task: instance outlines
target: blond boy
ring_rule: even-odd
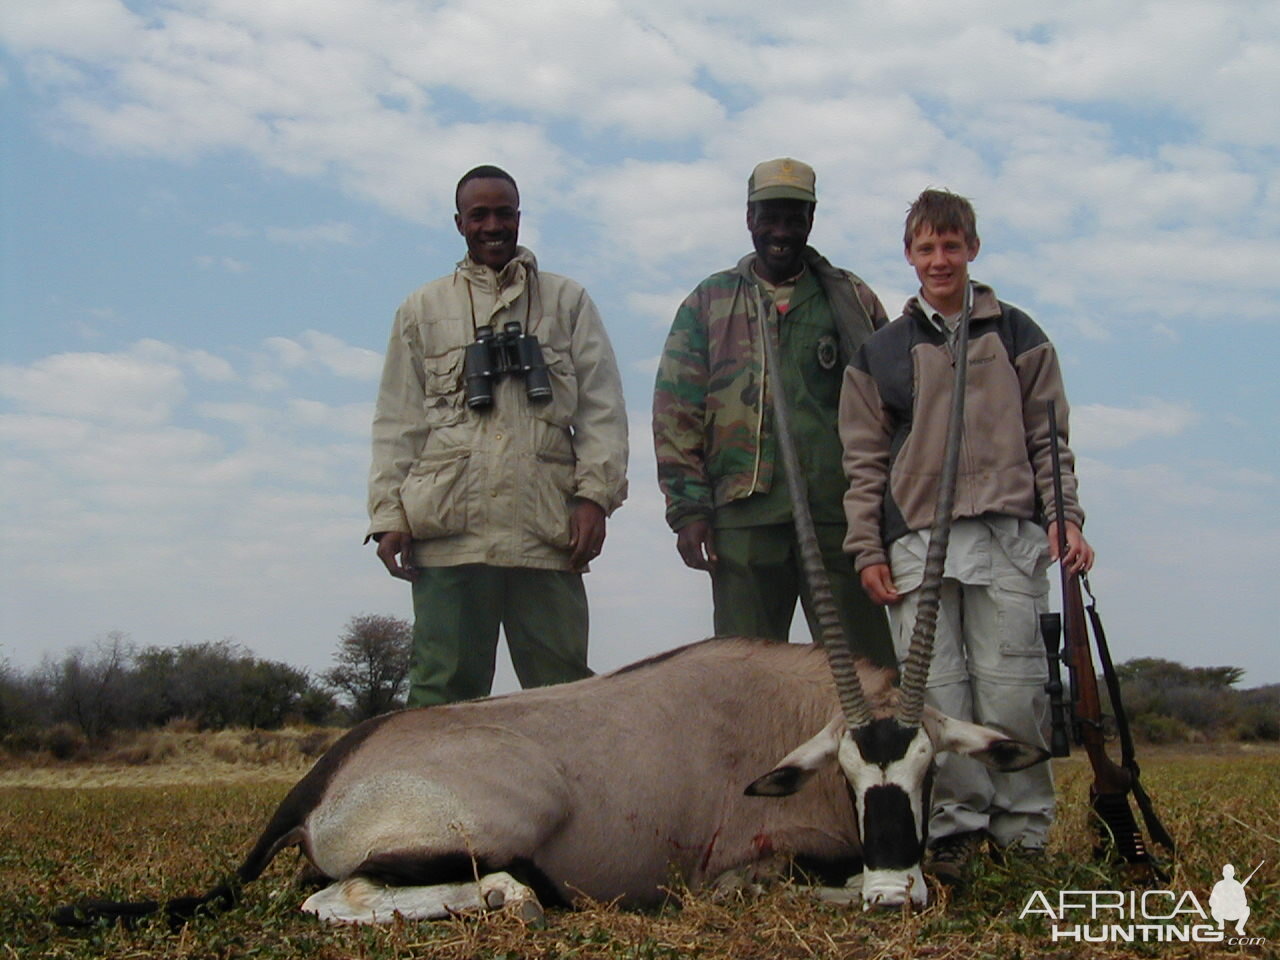
[[[1044,746],[1046,662],[1037,627],[1048,593],[1046,570],[1056,556],[1057,522],[1065,520],[1068,567],[1087,571],[1094,556],[1083,536],[1072,452],[1067,445],[1067,405],[1054,347],[1029,315],[997,299],[992,288],[970,281],[968,267],[981,248],[973,208],[966,199],[946,191],[927,190],[910,206],[904,236],[905,254],[921,285],[899,318],[871,337],[845,372],[839,420],[849,487],[844,500],[849,529],[844,549],[853,556],[863,586],[872,600],[888,608],[896,652],[903,658],[911,635],[938,484],[953,377],[953,345],[968,289],[971,300],[965,423],[955,509],[927,700],[950,715],[1003,728],[1013,736]],[[943,882],[959,882],[964,862],[988,836],[1000,847],[1042,850],[1054,812],[1053,784],[1047,763],[1013,774],[993,773],[968,758],[944,755],[934,787],[928,865]],[[1056,402],[1064,491],[1064,518],[1054,517],[1048,401]]]

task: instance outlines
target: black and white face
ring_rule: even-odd
[[[785,757],[778,766],[753,783],[746,792],[760,796],[786,796],[798,791],[815,773],[837,761],[854,797],[864,863],[862,897],[864,907],[900,907],[909,899],[918,906],[926,905],[929,893],[921,869],[935,755],[945,750],[968,755],[993,768],[1005,772],[1026,768],[1047,758],[1047,751],[1012,739],[995,730],[950,718],[926,706],[920,726],[903,725],[896,717],[883,717],[851,731],[841,716]]]
[[[909,898],[919,907],[927,903],[927,887],[921,869],[936,747],[924,727],[907,727],[892,718],[883,718],[861,729],[844,732],[838,748],[838,761],[855,798],[864,864],[862,897],[864,906],[899,907]]]

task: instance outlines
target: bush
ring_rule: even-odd
[[[1193,730],[1181,720],[1167,715],[1146,713],[1131,719],[1131,726],[1135,735],[1153,744],[1189,743],[1195,738]]]
[[[89,741],[82,731],[72,724],[59,723],[41,732],[37,738],[38,750],[48,753],[56,759],[62,761],[82,759],[89,754]]]
[[[1235,736],[1239,739],[1250,741],[1280,741],[1280,684],[1241,692]]]
[[[128,744],[117,747],[107,753],[103,759],[107,762],[132,766],[139,766],[162,762],[175,758],[179,752],[178,747],[173,738],[152,732],[140,735]]]

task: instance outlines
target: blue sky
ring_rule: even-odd
[[[833,260],[862,274],[894,314],[915,288],[899,240],[905,206],[925,186],[946,186],[975,199],[984,246],[973,273],[1038,318],[1062,353],[1090,536],[1100,555],[1093,581],[1118,659],[1142,655],[1246,667],[1245,685],[1280,682],[1274,566],[1280,535],[1279,389],[1280,135],[1280,6],[1267,2],[791,3],[784,23],[768,3],[589,0],[309,0],[10,0],[0,14],[0,503],[0,656],[21,667],[120,630],[141,645],[233,638],[260,655],[323,670],[347,618],[365,611],[410,616],[409,596],[362,546],[368,422],[391,315],[411,289],[450,270],[463,251],[451,220],[452,184],[471,165],[496,161],[521,181],[523,237],[545,268],[583,281],[603,312],[624,370],[632,428],[631,499],[613,518],[604,555],[591,574],[593,666],[604,670],[710,633],[709,585],[680,564],[662,519],[647,425],[653,367],[675,305],[696,282],[745,253],[744,182],[755,161],[790,154],[816,166],[820,199],[812,242]]]

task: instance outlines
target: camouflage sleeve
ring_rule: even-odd
[[[888,323],[889,318],[879,298],[867,284],[859,279],[855,284],[859,298],[871,319],[874,329],[878,330]]]
[[[666,499],[666,518],[672,529],[677,530],[698,519],[709,519],[713,511],[712,486],[707,473],[705,458],[705,412],[707,400],[708,360],[706,326],[699,315],[697,298],[695,293],[683,303],[677,312],[660,358],[654,393],[653,428],[659,485]]]

